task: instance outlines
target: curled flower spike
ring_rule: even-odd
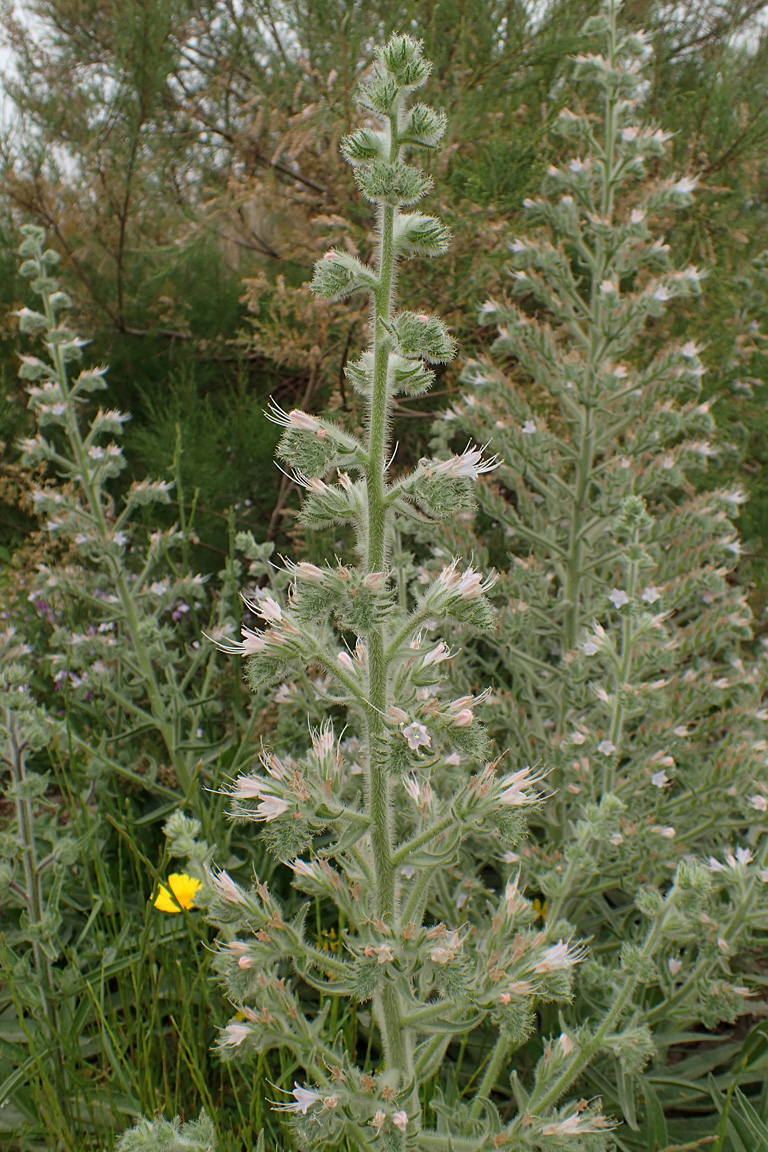
[[[166,913],[177,914],[184,910],[193,908],[195,895],[202,886],[201,881],[186,874],[171,874],[168,878],[167,886],[161,883],[158,894],[153,903],[155,908]]]

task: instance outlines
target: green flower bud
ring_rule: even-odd
[[[403,144],[408,144],[425,148],[434,148],[440,141],[444,134],[448,118],[443,110],[438,111],[425,104],[417,104],[411,109],[399,134],[399,141]]]
[[[383,160],[386,156],[386,139],[384,133],[367,128],[363,128],[343,138],[340,146],[343,155],[352,165],[367,164],[375,160]]]
[[[621,967],[626,971],[631,973],[640,983],[653,983],[657,977],[656,966],[652,958],[644,955],[640,947],[628,942],[622,944],[620,956]]]
[[[391,333],[396,343],[397,349],[405,358],[420,357],[431,363],[444,363],[453,359],[456,349],[456,343],[449,334],[446,325],[437,317],[409,312],[402,312],[394,320],[391,327]]]
[[[378,280],[375,272],[347,253],[331,249],[323,258],[315,264],[313,279],[309,287],[316,295],[329,300],[337,300],[359,291],[368,291],[375,292],[378,286]]]
[[[419,213],[399,214],[394,227],[394,241],[398,250],[403,253],[430,256],[438,256],[446,253],[450,240],[450,230],[437,218]]]
[[[422,42],[407,35],[394,34],[386,45],[377,51],[378,64],[388,72],[400,88],[417,88],[425,83],[431,71],[431,63],[422,56]]]
[[[434,380],[434,372],[420,360],[410,360],[390,352],[388,370],[390,391],[393,396],[399,392],[413,396],[422,394],[427,391]]]
[[[349,522],[356,515],[357,509],[350,493],[337,486],[330,486],[318,481],[308,489],[308,496],[303,502],[299,520],[308,527],[316,528]]]
[[[391,163],[375,160],[371,165],[355,169],[355,179],[364,196],[372,202],[397,206],[414,204],[432,188],[432,179],[416,167],[399,162]]]
[[[395,112],[399,95],[399,88],[393,77],[377,74],[368,84],[361,85],[358,94],[358,101],[362,107],[382,116],[388,116]]]

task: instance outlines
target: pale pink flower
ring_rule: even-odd
[[[394,722],[400,724],[404,723],[408,718],[408,714],[402,709],[394,705],[389,705],[387,712],[388,717]]]
[[[467,447],[462,454],[452,456],[447,460],[439,462],[434,468],[437,473],[454,478],[463,478],[476,480],[480,474],[489,472],[497,468],[500,463],[496,456],[484,460],[482,456],[482,449]]]
[[[231,795],[238,799],[253,799],[262,797],[262,790],[265,782],[262,777],[254,776],[239,776],[235,781],[232,790]]]
[[[218,649],[230,655],[251,656],[259,654],[265,650],[267,643],[264,633],[242,626],[241,631],[242,641],[231,640],[221,636],[217,637],[207,633],[203,633]]]
[[[546,950],[541,959],[534,969],[538,973],[544,974],[555,971],[568,969],[583,960],[587,950],[581,945],[571,948],[569,944],[560,939],[557,944]]]
[[[535,782],[531,777],[531,769],[526,767],[502,779],[499,784],[501,790],[497,798],[500,803],[506,806],[515,807],[535,803],[538,798],[536,792],[528,793],[523,790],[524,786],[531,786]]]
[[[288,415],[290,426],[297,429],[305,431],[318,432],[321,428],[319,421],[314,417],[298,409],[294,409]]]
[[[404,1111],[398,1111],[393,1114],[392,1119],[393,1124],[403,1133],[405,1133],[407,1127],[408,1121],[407,1113]]]
[[[273,791],[274,786],[266,779],[256,776],[240,776],[235,782],[231,794],[235,799],[257,799],[261,801],[256,810],[257,818],[269,821],[274,820],[288,810],[289,806],[285,800]]]
[[[328,434],[319,421],[314,416],[297,409],[287,413],[271,398],[265,415],[273,422],[284,428],[288,429],[315,433],[322,436]]]
[[[229,1047],[237,1047],[247,1038],[251,1031],[248,1025],[237,1022],[231,1022],[222,1030],[221,1039],[221,1045]]]
[[[244,892],[230,876],[226,871],[222,870],[217,872],[208,872],[208,878],[209,882],[216,891],[220,897],[229,903],[236,904],[241,904],[246,902],[246,896]]]
[[[697,187],[698,181],[697,177],[690,177],[684,176],[677,181],[673,186],[672,190],[677,193],[682,194],[689,194]]]
[[[542,1129],[542,1134],[560,1136],[594,1132],[602,1130],[608,1127],[608,1123],[604,1118],[584,1115],[577,1112],[555,1123],[545,1125]]]
[[[298,1113],[307,1114],[309,1108],[321,1100],[320,1094],[313,1090],[302,1088],[296,1081],[292,1094],[295,1098],[295,1102],[282,1104],[277,1106],[280,1110]]]
[[[324,580],[326,575],[320,567],[307,561],[302,561],[295,564],[292,569],[295,574],[306,580],[314,582],[320,582]]]
[[[410,796],[417,805],[420,800],[421,791],[419,783],[413,778],[407,778],[403,780],[403,785]]]
[[[290,865],[291,868],[297,875],[314,880],[318,879],[314,864],[306,862],[297,857]]]
[[[518,887],[519,873],[518,878],[506,884],[504,897],[507,915],[511,918],[527,909],[529,904],[525,897],[519,891]]]
[[[449,647],[441,640],[438,644],[423,657],[421,663],[423,668],[434,664],[436,665],[452,658],[452,654]]]
[[[255,604],[243,597],[244,601],[251,611],[261,616],[270,623],[280,622],[283,618],[282,608],[269,594],[258,598]]]
[[[483,580],[481,574],[470,567],[460,577],[457,587],[457,591],[459,595],[466,599],[470,599],[475,598],[481,595],[483,591]]]
[[[280,797],[270,794],[265,794],[262,798],[261,802],[257,807],[257,815],[261,818],[268,822],[272,821],[285,813],[289,807],[288,803]]]
[[[421,747],[429,747],[431,743],[431,739],[425,726],[414,721],[403,730],[403,734],[411,750],[416,751]]]

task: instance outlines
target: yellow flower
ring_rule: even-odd
[[[168,913],[179,913],[183,909],[189,909],[193,906],[196,893],[202,886],[201,881],[184,874],[171,874],[168,878],[168,887],[161,884],[159,892],[154,901],[154,907]]]

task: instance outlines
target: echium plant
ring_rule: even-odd
[[[151,504],[170,502],[172,485],[165,480],[134,480],[122,500],[112,492],[125,461],[116,439],[128,416],[92,400],[106,388],[104,367],[73,372],[84,343],[66,322],[67,297],[53,276],[58,254],[46,248],[43,229],[27,225],[20,251],[22,272],[40,302],[18,312],[21,331],[36,342],[21,355],[20,375],[25,384],[37,433],[21,443],[22,461],[30,470],[30,491],[40,521],[36,554],[44,558],[35,572],[8,565],[0,647],[0,782],[4,807],[0,847],[0,1016],[11,1022],[19,1042],[5,1044],[1,1074],[5,1130],[48,1131],[64,1142],[86,1115],[97,1130],[110,1128],[113,1121],[99,1096],[102,1074],[94,1075],[92,971],[102,966],[112,938],[100,920],[94,894],[110,886],[102,865],[113,830],[106,817],[116,795],[123,818],[133,802],[144,829],[183,800],[200,811],[208,833],[217,826],[199,786],[200,778],[213,787],[226,757],[237,772],[238,756],[250,757],[251,728],[221,721],[221,706],[211,692],[220,655],[201,643],[192,619],[204,606],[205,584],[187,565],[188,530],[151,524]],[[227,596],[222,596],[212,615],[205,609],[209,627],[226,629]],[[253,546],[250,556],[257,565],[261,551]],[[223,836],[216,837],[217,851],[225,851]],[[225,576],[234,587],[233,564]]]
[[[126,465],[118,438],[130,415],[109,407],[93,408],[93,396],[106,389],[106,367],[86,367],[73,374],[85,343],[65,321],[70,301],[53,275],[59,254],[45,247],[45,232],[30,224],[23,228],[21,272],[39,298],[38,309],[22,308],[18,314],[21,331],[43,345],[38,354],[22,353],[19,375],[24,380],[38,431],[20,444],[23,464],[42,469],[44,478],[31,495],[57,563],[40,565],[28,597],[49,630],[46,666],[59,693],[67,697],[74,748],[86,758],[91,777],[114,773],[135,785],[199,806],[198,776],[210,779],[224,744],[216,717],[219,707],[212,699],[217,654],[178,623],[200,617],[212,628],[227,628],[227,597],[222,597],[215,620],[207,614],[205,578],[189,570],[189,535],[180,498],[180,522],[168,528],[145,523],[148,507],[170,503],[174,483],[161,479],[133,480],[121,502],[109,490]]]
[[[483,535],[466,519],[451,521],[441,543],[499,565],[497,634],[476,644],[467,635],[457,690],[470,691],[478,679],[493,681],[492,734],[500,744],[550,766],[554,796],[535,814],[536,834],[520,854],[523,882],[546,903],[548,915],[565,916],[610,967],[636,934],[635,901],[643,883],[664,892],[678,860],[708,857],[717,891],[694,939],[671,941],[661,964],[646,971],[644,1022],[678,1034],[702,1021],[710,1026],[753,1010],[750,949],[768,919],[768,839],[758,839],[768,805],[765,728],[766,658],[751,651],[751,612],[733,574],[741,549],[732,521],[745,497],[739,488],[709,490],[694,483],[718,449],[710,400],[702,400],[703,350],[687,337],[664,341],[660,319],[672,300],[699,295],[701,276],[695,267],[677,268],[653,221],[690,203],[696,181],[683,175],[650,177],[663,157],[667,134],[643,121],[645,39],[617,28],[617,2],[584,28],[595,47],[575,60],[585,99],[560,113],[558,129],[573,146],[547,174],[541,196],[523,204],[532,228],[511,241],[511,300],[488,300],[480,315],[497,333],[492,350],[463,369],[466,391],[438,428],[436,448],[467,439],[492,440],[500,467],[478,487]],[[611,984],[586,980],[581,987],[588,1003],[610,1003]],[[626,1081],[614,1090],[632,1124],[634,1105]],[[583,1012],[584,999],[577,997],[574,1018]],[[592,112],[595,92],[603,107]]]
[[[273,883],[243,887],[223,870],[209,873],[209,909],[220,930],[220,967],[236,1015],[221,1033],[220,1049],[225,1058],[285,1049],[303,1070],[273,1103],[290,1118],[292,1137],[301,1149],[443,1150],[604,1148],[610,1136],[598,1102],[566,1095],[592,1057],[608,1051],[630,1069],[642,1065],[649,1046],[647,1032],[634,1021],[635,998],[649,964],[670,933],[689,930],[708,890],[709,873],[683,863],[663,896],[639,902],[648,926],[619,969],[605,972],[612,1002],[603,1014],[572,1029],[535,1039],[535,1058],[522,1069],[531,1083],[509,1073],[514,1051],[528,1039],[545,1004],[568,1000],[575,966],[586,954],[568,923],[552,915],[541,928],[534,905],[520,891],[513,850],[523,832],[523,814],[542,800],[541,776],[526,764],[489,762],[487,734],[475,715],[481,693],[449,698],[444,669],[455,658],[448,631],[458,623],[486,629],[492,621],[487,595],[493,581],[454,559],[427,584],[410,583],[392,569],[393,541],[417,526],[472,507],[472,482],[495,465],[473,446],[445,459],[424,459],[407,475],[391,471],[390,412],[394,395],[423,393],[433,378],[429,364],[449,360],[455,349],[440,319],[427,313],[394,310],[397,262],[408,255],[440,256],[449,240],[441,221],[409,209],[429,190],[428,176],[403,158],[412,148],[434,149],[443,134],[444,116],[408,99],[430,73],[418,41],[396,35],[378,54],[360,101],[372,120],[341,145],[364,196],[377,206],[378,227],[375,265],[333,250],[317,265],[312,289],[331,300],[363,290],[371,299],[371,346],[347,373],[367,404],[364,434],[359,440],[328,420],[301,411],[273,412],[285,429],[278,452],[306,491],[302,514],[305,525],[350,524],[355,534],[358,563],[286,563],[292,584],[285,600],[258,588],[245,599],[251,616],[240,641],[220,644],[244,658],[255,689],[305,667],[331,676],[326,721],[315,730],[307,753],[279,756],[265,747],[261,770],[232,781],[233,816],[259,822],[272,852],[292,870],[294,886],[319,902],[323,924],[335,927],[341,947],[325,950],[307,923],[308,902],[291,920]],[[336,1023],[340,997],[356,1003],[358,1045]],[[454,1040],[476,1055],[478,1075],[470,1080],[448,1051]],[[496,891],[473,892],[478,858],[499,875]],[[360,737],[359,767],[339,743],[345,727]]]

